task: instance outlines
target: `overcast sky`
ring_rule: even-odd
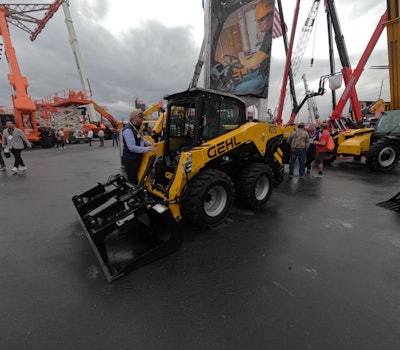
[[[101,0],[70,0],[70,9],[84,65],[92,90],[94,101],[108,108],[109,112],[119,119],[125,118],[133,107],[135,98],[141,98],[148,106],[159,101],[163,95],[185,90],[191,81],[199,53],[203,35],[203,11],[201,0],[155,0],[151,1]],[[63,89],[72,88],[80,89],[81,85],[64,18],[64,13],[61,7],[34,42],[30,41],[28,33],[10,25],[11,36],[22,74],[27,77],[29,83],[28,92],[33,100],[40,99]],[[353,70],[386,7],[386,0],[368,0],[360,1],[336,0],[336,5]],[[326,18],[321,0],[319,15],[297,74],[295,78],[297,98],[300,102],[304,95],[304,86],[301,75],[306,74],[310,90],[318,89],[319,76],[329,74],[329,66],[326,27]],[[385,30],[357,85],[359,100],[377,100],[380,96],[389,101],[389,90],[388,71],[369,69],[371,65],[387,65],[386,34]],[[268,104],[273,111],[278,103],[285,59],[282,39],[273,39],[270,92]],[[9,69],[3,53],[0,63],[0,105],[11,106],[12,89],[7,78]],[[324,96],[315,98],[323,120],[331,110],[331,95],[329,89]],[[302,0],[296,38],[300,35],[313,1]],[[290,32],[295,0],[283,1],[284,16]],[[308,113],[305,105],[299,117],[306,120]],[[285,111],[288,119],[291,106],[287,101]],[[342,67],[337,57],[337,72]],[[310,58],[314,56],[314,65],[310,67]],[[48,3],[52,1],[36,1],[31,3]],[[22,3],[10,0],[5,3]],[[338,99],[342,91],[338,90]]]

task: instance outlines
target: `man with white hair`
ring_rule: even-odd
[[[128,180],[134,184],[138,184],[138,178],[137,176],[143,154],[149,152],[157,152],[157,145],[145,139],[141,127],[144,117],[142,110],[138,109],[133,109],[130,114],[130,119],[129,123],[125,125],[122,132],[123,138],[123,148],[122,157]]]

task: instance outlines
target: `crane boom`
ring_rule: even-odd
[[[314,124],[315,120],[315,116],[319,114],[316,102],[314,96],[311,96],[311,92],[309,89],[306,77],[305,73],[304,75],[303,73],[302,77],[305,89],[305,93],[310,96],[307,101],[308,105],[309,114],[308,119],[308,124]]]
[[[318,11],[320,0],[314,0],[305,23],[302,29],[296,48],[292,56],[292,51],[289,46],[287,53],[287,58],[286,65],[290,64],[291,73],[294,78],[296,75],[305,50],[309,40],[312,30]],[[289,68],[285,68],[285,73],[283,81],[285,85],[282,85],[281,93],[276,120],[277,124],[281,124],[282,120],[283,105],[285,97],[286,89],[286,84],[287,80],[285,75],[287,74]],[[300,4],[298,1],[296,8],[293,22],[296,26]],[[293,45],[294,36],[291,40],[291,45]],[[298,106],[294,106],[294,110],[298,110]],[[292,35],[294,35],[294,29],[292,29]]]
[[[302,59],[310,37],[318,12],[320,0],[314,0],[310,10],[307,18],[301,32],[296,49],[294,52],[292,60],[292,70],[293,76],[296,76],[300,63]]]
[[[300,7],[300,0],[297,0],[296,3],[294,14],[292,22],[292,29],[290,37],[289,46],[286,55],[286,60],[284,72],[282,81],[280,98],[277,112],[277,116],[275,122],[276,124],[281,125],[282,123],[282,116],[284,101],[285,99],[287,82],[289,74],[289,71],[291,67],[291,59],[294,39],[297,23]]]
[[[79,75],[83,89],[86,99],[92,99],[92,94],[89,83],[83,63],[79,46],[77,38],[73,24],[72,18],[69,7],[69,1],[65,0],[62,4],[63,11],[65,16],[65,20],[70,40],[70,42],[73,52],[76,64],[78,69]],[[90,121],[94,122],[98,121],[96,117],[95,109],[92,103],[86,107],[88,112]]]
[[[347,50],[343,34],[341,29],[339,20],[335,5],[333,0],[325,0],[325,4],[327,15],[330,19],[335,33],[335,40],[337,49],[342,66],[342,73],[348,95],[346,98],[346,103],[349,97],[350,98],[356,120],[361,120],[362,118],[361,110],[359,101],[356,90],[353,87],[355,86],[354,79],[351,79],[352,71],[350,61]],[[331,116],[330,119],[337,119],[341,117],[341,113],[345,104],[339,102]]]
[[[65,0],[57,0],[53,3],[48,5],[48,9],[43,18],[38,24],[37,27],[32,33],[30,37],[31,41],[34,41],[39,34],[43,29],[47,23],[62,4]]]
[[[9,65],[10,73],[8,76],[9,81],[14,90],[14,94],[12,94],[12,100],[14,108],[14,115],[18,126],[26,135],[29,140],[34,142],[39,140],[38,129],[34,113],[36,109],[35,103],[32,101],[27,92],[28,85],[29,85],[26,77],[22,75],[20,69],[13,45],[12,44],[9,31],[6,14],[7,10],[4,6],[0,6],[0,35],[2,35],[4,43],[6,57]]]
[[[343,109],[349,98],[351,99],[355,116],[356,121],[361,121],[362,117],[361,108],[358,99],[355,94],[355,86],[359,79],[367,61],[371,54],[385,27],[388,17],[388,12],[387,9],[381,17],[368,43],[366,48],[363,53],[354,71],[349,74],[344,75],[346,87],[341,96],[338,102],[329,119],[332,120],[340,118]],[[357,100],[355,105],[353,100]]]

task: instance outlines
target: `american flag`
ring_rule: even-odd
[[[277,38],[283,35],[282,28],[279,11],[276,9],[275,8],[274,14],[273,33],[272,37],[275,38]],[[285,23],[285,28],[287,32],[287,27]]]

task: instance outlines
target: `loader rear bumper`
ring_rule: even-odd
[[[87,191],[73,197],[72,200],[78,213],[81,224],[108,282],[120,277],[130,271],[176,251],[180,246],[183,240],[179,223],[175,222],[168,207],[165,203],[150,196],[145,189],[134,185],[129,182],[121,175],[111,176],[106,183],[97,185]]]

